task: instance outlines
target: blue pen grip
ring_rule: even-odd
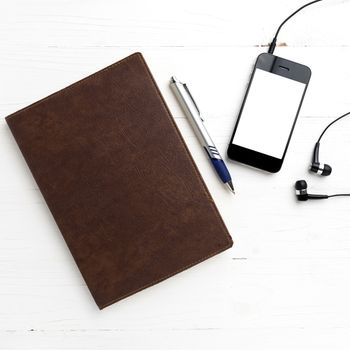
[[[210,158],[210,159],[220,178],[224,183],[226,183],[231,180],[231,177],[227,168],[223,160],[222,159]]]

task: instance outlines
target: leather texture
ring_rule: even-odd
[[[101,309],[119,300],[167,278],[232,246],[232,240],[177,128],[149,70],[141,54],[136,53],[42,100],[7,117],[7,122],[61,232],[97,304]]]

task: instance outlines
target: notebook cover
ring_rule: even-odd
[[[163,280],[232,246],[232,240],[180,134],[141,54],[136,53],[74,84],[7,117],[7,122],[53,216],[97,304],[101,309],[117,301]]]

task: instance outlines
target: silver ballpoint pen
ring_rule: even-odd
[[[205,150],[212,164],[223,183],[227,185],[232,192],[235,193],[230,174],[224,162],[206,129],[204,125],[202,117],[198,107],[193,98],[186,85],[173,76],[171,79],[170,84],[171,88],[179,102],[198,138],[202,146]]]

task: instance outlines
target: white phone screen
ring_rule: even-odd
[[[239,146],[246,148],[277,158],[282,159],[283,155],[306,85],[306,84],[275,74],[256,68],[250,87],[232,143]]]

